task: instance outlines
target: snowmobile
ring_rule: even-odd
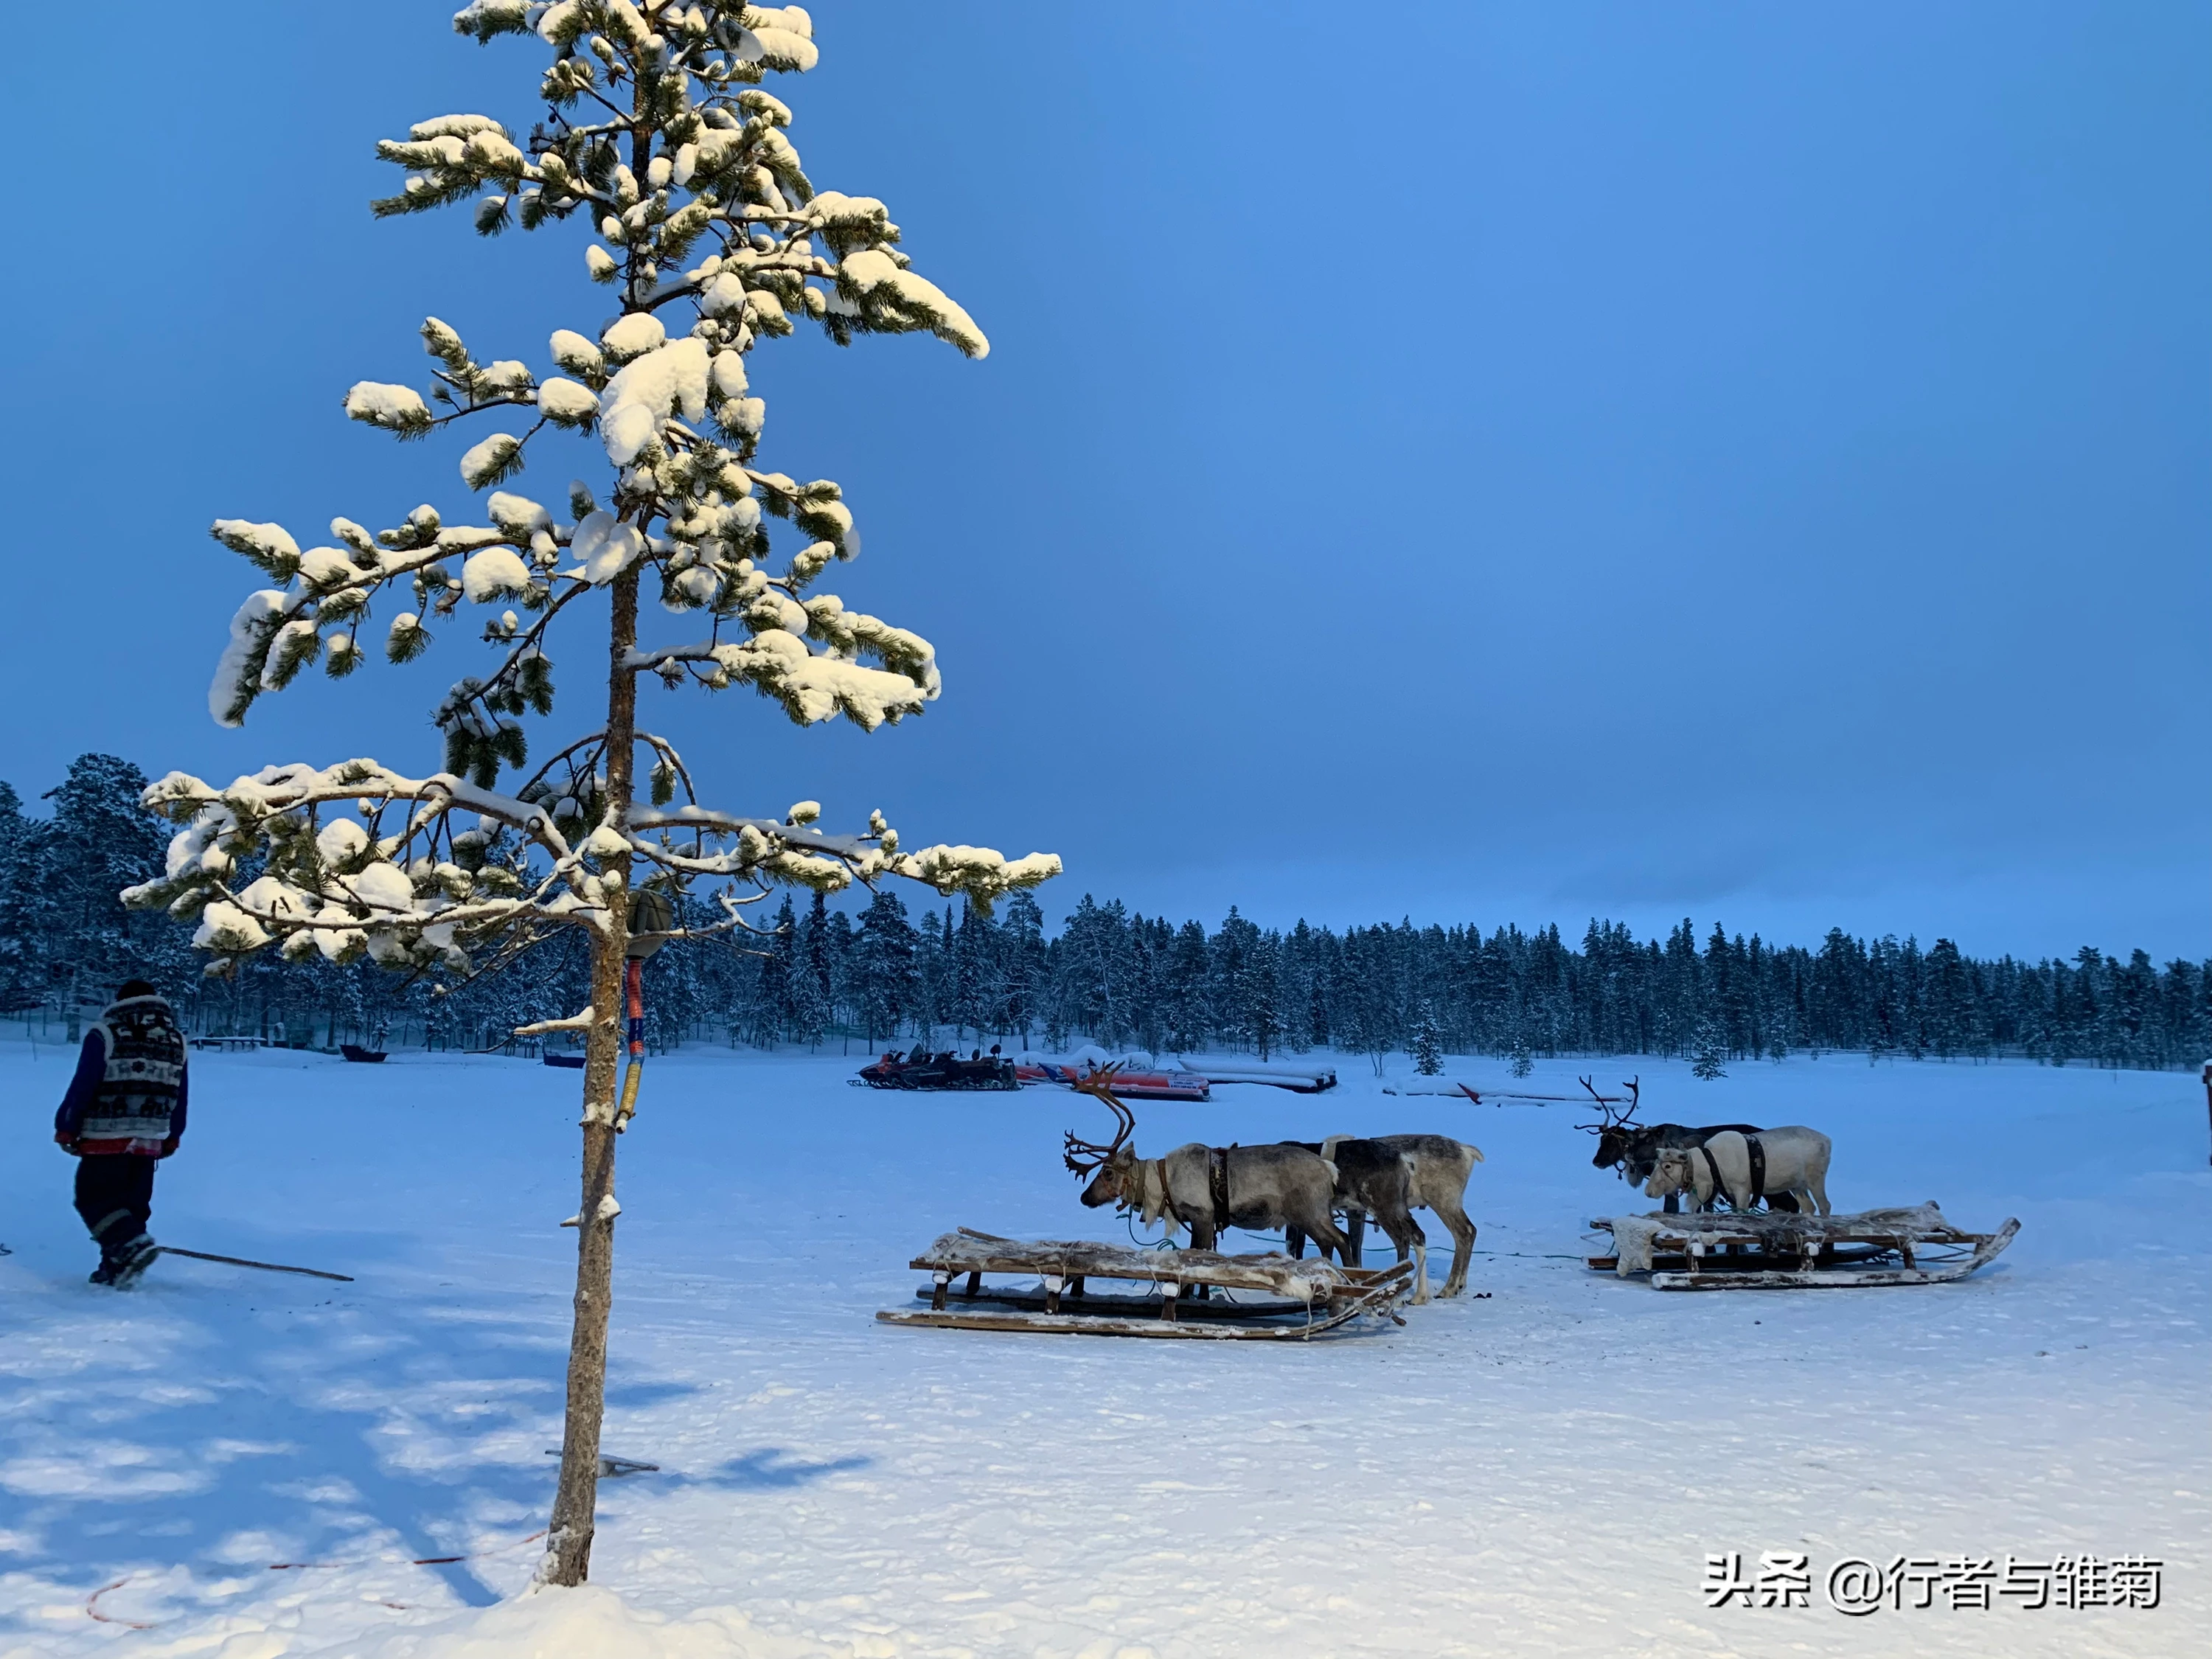
[[[1000,1054],[995,1045],[988,1055],[977,1049],[965,1059],[951,1051],[933,1054],[919,1047],[902,1054],[893,1050],[860,1071],[857,1080],[876,1088],[908,1090],[1016,1090],[1019,1086],[1012,1060]]]

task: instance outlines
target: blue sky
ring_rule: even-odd
[[[796,730],[751,696],[644,699],[722,804],[758,811],[816,796],[838,821],[881,805],[908,836],[1061,852],[1055,910],[1094,890],[1150,911],[1293,921],[1709,921],[1807,940],[1832,923],[2033,955],[2092,944],[2209,955],[2206,617],[2212,614],[2212,10],[2028,4],[1100,8],[824,3],[814,8],[822,66],[780,87],[815,184],[886,199],[915,258],[992,336],[982,364],[928,340],[771,343],[755,356],[772,465],[842,482],[867,542],[835,591],[937,642],[947,695],[896,731]],[[82,196],[18,205],[3,270],[17,375],[0,418],[15,526],[0,774],[32,795],[85,748],[224,776],[276,759],[437,764],[428,709],[479,654],[454,628],[423,662],[265,698],[238,733],[208,720],[205,681],[251,570],[204,534],[217,515],[284,520],[307,544],[336,513],[384,526],[422,500],[466,522],[455,441],[397,447],[340,415],[356,378],[428,382],[415,327],[434,312],[485,355],[544,361],[547,332],[605,320],[571,229],[479,243],[460,214],[374,224],[364,204],[392,186],[372,143],[432,113],[479,110],[527,128],[538,54],[451,35],[451,3],[311,8],[234,0],[216,27],[175,30],[170,7],[116,5],[106,39],[160,42],[158,82],[25,58],[4,93],[17,131],[63,135],[49,160]],[[590,653],[578,641],[555,726],[591,725]],[[568,472],[549,452],[516,487],[557,501]]]

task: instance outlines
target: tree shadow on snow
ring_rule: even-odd
[[[799,1487],[834,1474],[871,1467],[875,1460],[868,1455],[854,1455],[827,1460],[807,1460],[781,1447],[764,1447],[729,1460],[711,1475],[678,1478],[683,1484],[737,1491],[770,1491]]]
[[[697,1384],[628,1381],[618,1382],[610,1382],[605,1392],[605,1402],[609,1411],[641,1409],[697,1395],[703,1391]]]
[[[276,1570],[311,1590],[317,1566],[386,1560],[401,1577],[418,1566],[435,1574],[460,1603],[484,1607],[501,1598],[471,1553],[481,1542],[495,1544],[501,1558],[542,1523],[555,1474],[538,1449],[559,1436],[560,1353],[525,1322],[474,1309],[475,1318],[425,1318],[430,1309],[358,1304],[336,1310],[240,1306],[238,1297],[174,1294],[143,1304],[145,1364],[103,1364],[119,1322],[128,1345],[131,1303],[69,1310],[91,1316],[78,1364],[64,1374],[0,1379],[0,1480],[15,1541],[7,1564],[88,1584],[126,1573],[184,1565],[202,1582]]]

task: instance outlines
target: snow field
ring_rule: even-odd
[[[68,1051],[0,1049],[13,1156],[1,1170],[0,1656],[1071,1656],[2183,1653],[2212,1633],[2204,1572],[2212,1468],[2206,1413],[2206,1107],[2190,1076],[1826,1059],[1742,1066],[1714,1085],[1649,1059],[1539,1065],[1534,1089],[1642,1074],[1649,1120],[1805,1121],[1833,1135],[1838,1208],[1936,1198],[1960,1226],[2024,1219],[2012,1250],[1972,1281],[1916,1290],[1668,1296],[1581,1267],[1583,1218],[1649,1206],[1589,1165],[1578,1111],[1390,1097],[1357,1056],[1328,1097],[1225,1086],[1212,1104],[1139,1103],[1137,1146],[1431,1129],[1476,1142],[1474,1298],[1409,1310],[1402,1330],[1312,1346],[1187,1344],[890,1329],[870,1316],[914,1295],[908,1255],[954,1224],[1032,1236],[1122,1237],[1121,1221],[1078,1206],[1058,1139],[1105,1127],[1097,1105],[1060,1091],[915,1097],[845,1087],[861,1059],[690,1052],[652,1061],[623,1161],[606,1449],[662,1468],[604,1484],[592,1590],[523,1598],[551,1486],[573,1269],[576,1074],[514,1061],[401,1054],[380,1068],[301,1054],[196,1055],[192,1130],[156,1189],[155,1236],[185,1246],[355,1273],[346,1285],[165,1258],[128,1297],[84,1285],[94,1255],[67,1204],[70,1160],[45,1143]],[[1709,1551],[1843,1556],[2147,1554],[2166,1560],[2160,1609],[1973,1613],[1705,1608],[1698,1587]],[[1504,1067],[1456,1058],[1452,1071],[1503,1087]]]

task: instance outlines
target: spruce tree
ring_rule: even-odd
[[[53,960],[50,922],[52,903],[43,885],[42,860],[50,825],[22,815],[20,797],[12,786],[0,781],[0,1012],[20,1012],[39,1006],[46,994]]]
[[[825,895],[817,890],[808,915],[799,924],[794,965],[790,985],[790,1036],[811,1048],[818,1046],[833,1017],[833,990],[830,963],[832,945],[826,919]]]
[[[422,505],[379,532],[339,517],[326,544],[304,550],[282,525],[224,519],[213,533],[269,579],[238,611],[209,696],[216,720],[231,726],[319,659],[334,678],[357,669],[380,611],[385,654],[409,661],[465,615],[491,654],[439,703],[444,769],[416,777],[370,761],[276,766],[221,788],[173,773],[146,799],[182,823],[164,874],[131,894],[191,922],[219,969],[266,946],[459,978],[507,963],[552,933],[581,929],[591,940],[591,1005],[560,1024],[588,1032],[578,1279],[562,1470],[540,1577],[566,1585],[586,1577],[593,1530],[611,1266],[617,1062],[632,893],[645,884],[718,890],[724,919],[672,932],[685,939],[743,925],[736,905],[784,882],[827,890],[896,874],[983,905],[1057,872],[1057,860],[951,845],[907,851],[879,813],[861,835],[825,834],[811,801],[769,817],[706,808],[675,748],[636,725],[637,681],[756,690],[804,726],[842,715],[869,730],[921,711],[940,688],[929,643],[814,587],[860,545],[841,488],[759,463],[765,412],[747,362],[755,345],[811,323],[842,345],[865,333],[931,332],[977,359],[988,344],[964,311],[915,270],[881,201],[814,187],[788,135],[793,112],[762,83],[814,67],[818,53],[805,10],[703,0],[471,0],[453,27],[471,38],[535,37],[543,107],[526,133],[477,112],[436,116],[378,148],[406,177],[374,210],[391,217],[471,201],[478,232],[565,230],[583,239],[582,269],[619,314],[604,325],[554,332],[545,374],[515,356],[478,356],[446,321],[424,320],[431,389],[363,380],[345,394],[346,415],[404,441],[503,416],[459,459],[466,489],[491,491],[475,524]],[[532,768],[523,718],[552,710],[555,623],[573,624],[584,660],[607,665],[605,714]],[[589,435],[605,477],[551,507],[501,487],[562,434]],[[641,597],[692,617],[692,637],[641,638]]]
[[[971,906],[964,907],[953,945],[953,1022],[957,1029],[972,1028],[980,1044],[988,1026],[997,1023],[999,1006],[1003,1000],[1000,983],[997,930],[991,920]]]
[[[1726,1076],[1727,1044],[1724,1024],[1717,1016],[1709,1013],[1698,1026],[1695,1037],[1695,1051],[1692,1070],[1693,1076],[1703,1080],[1714,1080]]]
[[[852,918],[842,910],[829,913],[824,933],[826,958],[830,986],[830,1001],[833,1022],[841,1021],[846,1027],[843,1052],[849,1053],[850,1030],[858,1021],[856,929]],[[1016,895],[1017,903],[1028,896]]]
[[[1283,1026],[1279,1009],[1279,941],[1277,934],[1262,935],[1253,949],[1245,975],[1248,1033],[1262,1063],[1272,1058]]]
[[[998,1019],[1003,1028],[1018,1035],[1021,1046],[1028,1048],[1032,1029],[1041,1022],[1048,995],[1049,973],[1042,909],[1029,894],[1017,894],[1008,905],[999,929],[1002,997]]]
[[[915,994],[911,1013],[916,1034],[933,1052],[937,1048],[936,1029],[943,1021],[941,1011],[945,1002],[945,961],[943,936],[936,911],[924,911],[916,936],[914,976]]]
[[[1174,1052],[1183,1054],[1206,1048],[1212,1029],[1207,992],[1209,965],[1208,943],[1203,924],[1189,920],[1176,931],[1158,980],[1164,1005],[1161,1020],[1165,1046]]]
[[[147,978],[173,991],[190,981],[189,951],[174,929],[162,926],[157,918],[131,915],[118,896],[123,890],[157,876],[164,870],[161,821],[142,803],[148,781],[137,765],[113,756],[88,752],[70,763],[64,782],[48,793],[54,815],[38,837],[38,884],[46,902],[46,945],[55,992],[61,996],[76,1039],[79,1009],[103,1005],[118,983],[133,977]]]
[[[910,1018],[922,1021],[916,963],[920,936],[911,922],[902,902],[895,893],[878,892],[863,913],[854,949],[856,985],[861,1022],[872,1044],[880,1037],[896,1037],[901,1022]]]
[[[1425,1000],[1420,1005],[1412,1033],[1412,1044],[1416,1073],[1425,1076],[1439,1076],[1443,1070],[1442,1036],[1431,1005]]]
[[[756,972],[744,1008],[746,1041],[753,1046],[771,1051],[787,1033],[790,1021],[790,989],[794,972],[796,948],[796,925],[790,897],[786,895],[777,917],[774,935],[756,959]]]

